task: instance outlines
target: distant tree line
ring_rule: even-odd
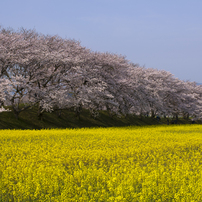
[[[145,115],[154,117],[155,115],[164,116],[177,116],[201,118],[202,112],[202,86],[198,85],[194,82],[184,81],[174,77],[170,72],[155,69],[151,68],[147,69],[136,64],[129,62],[124,56],[108,53],[94,52],[86,48],[81,46],[79,42],[74,40],[64,39],[58,36],[52,36],[40,34],[35,31],[22,29],[18,31],[0,28],[0,107],[10,106],[17,119],[21,112],[34,106],[38,106],[38,114],[40,118],[44,111],[50,112],[58,110],[73,108],[77,116],[80,115],[82,108],[88,109],[93,117],[98,116],[100,110],[106,110],[112,115],[124,115],[133,114],[142,116]]]

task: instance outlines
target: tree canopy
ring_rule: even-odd
[[[78,117],[82,108],[90,109],[92,116],[97,116],[99,110],[107,110],[112,114],[121,115],[134,114],[139,115],[180,116],[201,118],[202,112],[201,104],[202,100],[202,86],[195,83],[196,82],[183,81],[175,77],[169,72],[150,68],[148,69],[132,63],[127,60],[125,56],[109,53],[94,52],[80,45],[78,41],[66,39],[56,36],[52,36],[40,34],[33,30],[27,30],[23,29],[16,31],[0,28],[0,107],[11,105],[17,119],[20,112],[29,108],[35,105],[39,106],[39,115],[46,111],[50,111],[74,108]],[[2,107],[0,111],[4,111]]]

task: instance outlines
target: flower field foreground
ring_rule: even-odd
[[[77,129],[49,130],[0,130],[0,201],[76,201],[80,202],[97,201],[118,201],[122,202],[137,201],[195,201],[202,201],[202,125],[187,125],[183,126],[134,127],[116,128]]]

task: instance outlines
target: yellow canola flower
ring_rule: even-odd
[[[139,201],[202,201],[202,125],[185,125],[183,126],[164,126],[136,127],[79,129],[29,130],[0,130],[0,201],[85,201],[97,201],[101,202],[116,201],[128,202]]]

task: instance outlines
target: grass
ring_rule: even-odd
[[[138,126],[149,125],[158,125],[167,124],[167,119],[162,119],[158,122],[156,119],[149,117],[145,117],[139,118],[141,117],[129,115],[125,117],[119,118],[116,116],[110,117],[107,111],[101,111],[99,117],[95,118],[97,119],[92,118],[89,111],[84,109],[83,110],[80,117],[80,121],[75,115],[74,110],[63,110],[59,119],[58,112],[54,112],[50,113],[45,112],[43,115],[43,119],[39,120],[37,116],[37,108],[33,108],[27,110],[20,113],[18,121],[14,116],[13,112],[4,112],[0,113],[0,129],[30,129],[65,128],[71,128],[94,127],[100,127],[127,126],[134,125]],[[179,119],[178,124],[187,124],[191,123],[191,120]]]

